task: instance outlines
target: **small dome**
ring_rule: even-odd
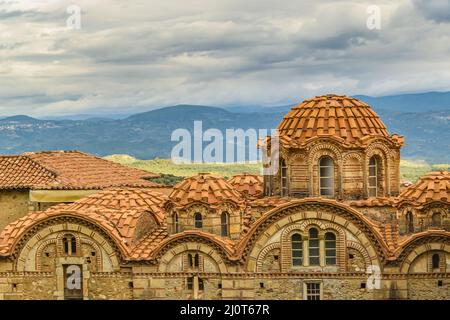
[[[235,189],[224,179],[220,177],[214,176],[208,173],[200,173],[200,174],[187,178],[175,185],[169,197],[177,206],[184,206],[193,202],[201,202],[206,203],[212,206],[228,201],[234,202],[237,204],[241,204],[243,200],[239,192]]]
[[[263,181],[262,177],[254,174],[248,173],[243,173],[239,174],[233,176],[228,182],[245,197],[250,198],[257,198],[263,195]]]
[[[366,136],[376,136],[389,137],[389,133],[377,114],[373,111],[369,105],[355,98],[346,96],[330,95],[318,96],[311,99],[307,99],[298,105],[294,106],[284,117],[278,127],[279,133],[281,137],[288,137],[297,141],[301,142],[316,136],[332,136],[341,138],[348,142],[354,142]]]
[[[406,202],[410,202],[416,205],[420,206],[425,204],[429,202],[435,201],[450,202],[450,173],[446,171],[442,172],[433,172],[426,175],[420,178],[418,182],[414,184],[402,191],[399,197],[399,203]]]

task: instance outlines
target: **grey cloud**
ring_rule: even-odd
[[[450,22],[450,0],[412,0],[417,9],[425,18],[439,22]]]

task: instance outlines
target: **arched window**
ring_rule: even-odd
[[[334,195],[334,163],[331,157],[325,156],[320,159],[319,164],[319,183],[320,195],[329,197]]]
[[[202,291],[204,290],[204,283],[202,279],[200,278],[198,278],[198,289]]]
[[[321,265],[320,264],[320,250],[319,243],[318,230],[315,228],[311,228],[309,231],[309,264],[313,266]]]
[[[406,217],[406,229],[408,233],[414,232],[414,223],[413,216],[412,212],[407,212]]]
[[[441,227],[442,220],[441,218],[441,214],[439,213],[434,213],[432,216],[432,226],[437,227]]]
[[[70,235],[65,235],[62,239],[63,249],[63,253],[66,255],[76,255],[77,251],[77,244],[76,239],[74,236]]]
[[[285,160],[282,159],[280,162],[281,174],[281,196],[285,196],[288,195],[288,181],[287,172],[287,168]]]
[[[221,215],[221,236],[226,237],[230,236],[229,235],[229,215],[227,212],[223,212]]]
[[[336,236],[335,234],[331,232],[327,232],[325,235],[325,261],[326,265],[336,265]]]
[[[436,253],[432,255],[432,269],[436,269],[440,268],[440,257],[438,253]]]
[[[368,171],[368,191],[369,197],[377,197],[378,195],[378,176],[379,172],[378,162],[379,162],[376,156],[372,156],[369,161]]]
[[[173,231],[174,233],[178,233],[179,231],[179,224],[178,215],[176,212],[173,216]]]
[[[199,254],[195,254],[194,257],[194,267],[199,267],[200,261]]]
[[[199,213],[195,213],[194,218],[194,224],[195,228],[197,228],[201,229],[203,226],[202,215]]]
[[[291,237],[292,261],[292,265],[295,266],[302,266],[303,264],[303,245],[302,236],[299,234],[293,234]]]

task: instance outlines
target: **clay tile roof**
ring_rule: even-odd
[[[377,198],[372,198],[361,200],[354,200],[346,201],[344,202],[353,207],[375,207],[380,206],[378,207],[387,206],[393,206],[396,202],[397,198],[393,197],[375,197]]]
[[[282,144],[302,143],[313,137],[327,136],[336,138],[348,143],[354,143],[365,137],[372,136],[379,136],[393,139],[402,145],[402,138],[397,136],[391,138],[386,127],[369,105],[355,98],[346,96],[332,95],[325,95],[307,99],[298,105],[294,106],[284,117],[278,127],[280,138]]]
[[[243,174],[234,175],[230,180],[229,178],[228,183],[241,193],[244,197],[249,198],[258,198],[262,196],[263,192],[263,180],[261,176],[253,174],[247,173],[241,173]]]
[[[96,211],[94,210],[100,211],[106,209],[116,210],[120,212],[126,212],[132,210],[140,212],[146,211],[152,213],[158,223],[163,223],[165,216],[163,208],[164,204],[168,199],[166,195],[152,190],[148,188],[111,188],[88,196],[70,204],[63,204],[51,207],[49,210],[68,210],[81,211],[85,210]]]
[[[410,186],[402,191],[399,197],[399,203],[409,202],[417,206],[422,206],[433,201],[438,201],[450,203],[450,173],[446,171],[441,172],[432,172],[420,178],[418,182]]]
[[[49,152],[27,153],[15,156],[11,155],[4,156],[0,156],[0,189],[17,189],[21,188],[32,189],[102,189],[114,186],[127,186],[158,187],[162,185],[145,180],[159,175],[136,169],[123,166],[119,164],[84,153],[77,151],[47,151]]]
[[[199,174],[185,179],[173,187],[173,190],[169,196],[170,200],[178,206],[182,207],[195,202],[201,202],[206,203],[212,207],[228,201],[240,205],[244,202],[239,192],[235,189],[226,181],[220,177],[214,176],[208,173],[199,173]]]

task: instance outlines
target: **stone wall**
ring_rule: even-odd
[[[0,300],[48,300],[55,299],[56,283],[56,276],[52,273],[39,273],[0,273]]]
[[[29,207],[29,192],[26,190],[21,191],[13,190],[2,190],[0,193],[0,230],[4,229],[6,225],[22,217],[28,213]]]
[[[98,300],[128,300],[133,299],[133,290],[132,279],[129,273],[91,273],[91,277],[89,279],[88,295],[89,299]]]
[[[450,279],[446,278],[439,278],[437,277],[433,279],[408,279],[408,299],[419,300],[450,300]]]

